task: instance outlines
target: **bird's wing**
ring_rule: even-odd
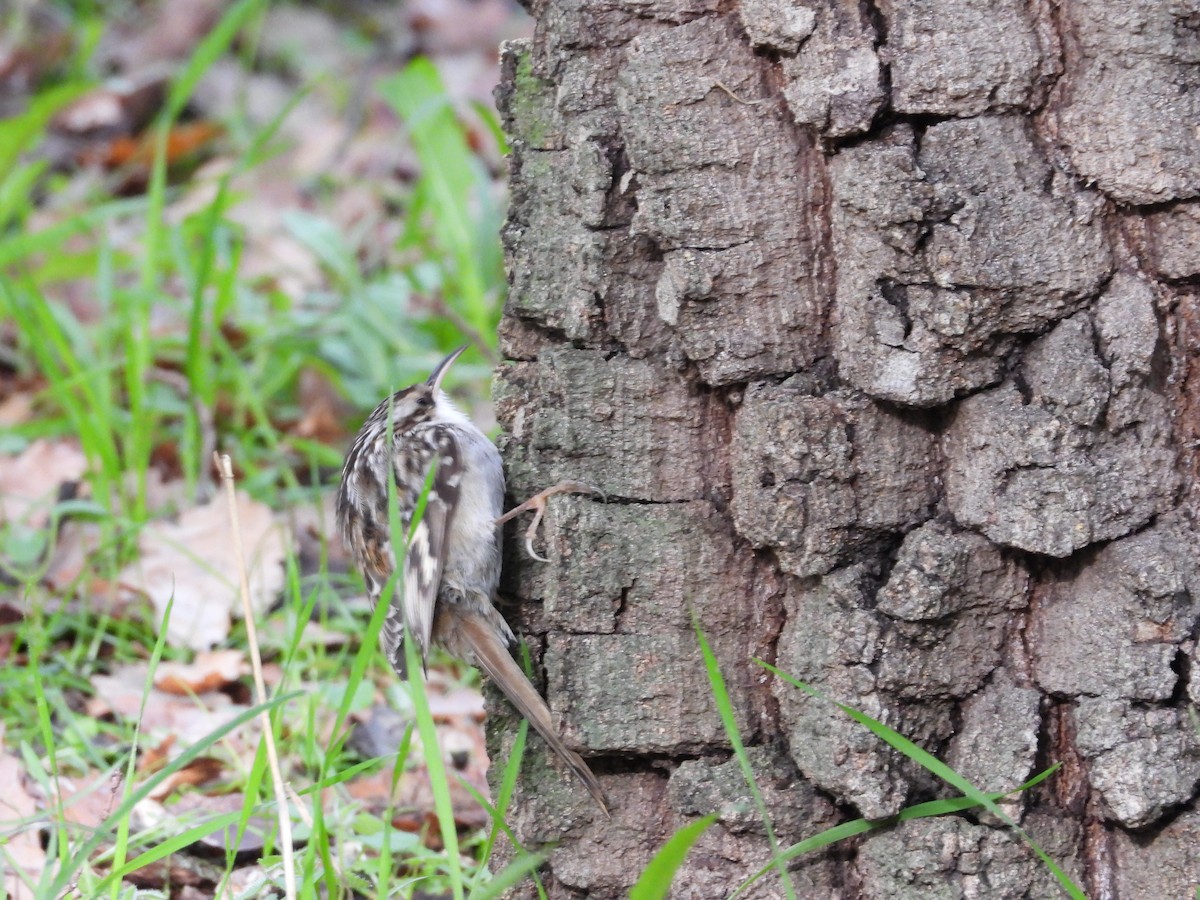
[[[459,445],[450,428],[434,427],[425,430],[422,437],[430,452],[424,459],[423,478],[416,480],[396,473],[398,483],[410,485],[409,496],[400,498],[408,531],[408,542],[405,556],[402,606],[403,614],[423,660],[429,648],[438,592],[446,559],[450,530],[458,503],[463,473],[463,463]],[[396,651],[400,658],[391,660],[398,671],[404,671],[402,646],[397,643]]]
[[[359,434],[347,456],[336,500],[336,515],[345,545],[352,553],[362,569],[371,602],[376,604],[395,568],[395,557],[392,551],[387,510],[388,487],[386,481],[388,447],[380,429],[372,428],[373,418]]]

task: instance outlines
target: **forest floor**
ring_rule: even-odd
[[[386,393],[423,377],[446,352],[467,340],[475,347],[452,371],[451,388],[484,427],[504,279],[498,235],[504,203],[504,147],[491,99],[500,40],[530,33],[530,21],[507,0],[424,0],[400,5],[359,0],[342,4],[164,0],[149,3],[5,4],[0,38],[0,878],[10,898],[272,896],[294,871],[302,896],[454,896],[489,883],[483,704],[474,671],[445,658],[435,661],[419,697],[394,676],[370,636],[371,609],[332,529],[332,498],[344,449],[363,417]],[[239,555],[244,555],[268,702],[256,702],[252,645],[241,610]],[[262,734],[264,708],[277,749],[292,836],[280,836],[277,795]],[[238,539],[212,452],[228,454],[235,470]],[[436,732],[441,751],[432,768],[420,748]],[[432,731],[416,727],[424,709]]]

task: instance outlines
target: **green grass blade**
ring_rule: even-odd
[[[484,796],[465,780],[461,782],[474,799],[488,812],[492,825],[479,856],[479,868],[476,881],[469,896],[469,900],[478,900],[479,892],[487,890],[493,880],[482,881],[499,833],[504,833],[522,858],[534,856],[520,842],[506,821],[506,817],[513,795],[523,760],[529,729],[529,722],[522,718],[507,758],[494,805]],[[538,864],[522,871],[531,873],[540,898],[545,898],[545,891],[537,872]],[[528,648],[522,644],[524,666],[528,674],[529,665]]]
[[[6,231],[11,223],[31,208],[31,197],[34,187],[48,168],[48,164],[44,159],[19,166],[6,178],[0,179],[0,233]]]
[[[517,884],[529,874],[537,870],[548,858],[548,854],[534,854],[521,856],[484,885],[470,894],[469,900],[494,900],[506,891]]]
[[[211,66],[227,49],[252,16],[266,7],[266,0],[240,0],[225,11],[215,26],[200,42],[174,80],[157,122],[154,161],[147,193],[148,203],[141,282],[143,288],[149,291],[154,285],[165,240],[166,225],[163,220],[166,189],[167,142],[170,130],[203,76]]]
[[[146,203],[141,197],[109,202],[67,217],[38,231],[28,233],[19,230],[0,238],[0,269],[4,269],[38,254],[47,254],[58,258],[69,252],[69,239],[75,235],[90,231],[109,220],[144,209]]]
[[[829,828],[782,851],[778,856],[741,884],[731,896],[732,900],[770,871],[779,862],[788,862],[802,855],[825,847],[854,836],[892,827],[903,822],[915,819],[945,815],[967,810],[982,805],[970,797],[962,796],[919,803],[907,808],[894,816],[879,820],[857,819]],[[1032,788],[1047,778],[1061,767],[1061,763],[1052,766],[1011,791],[988,794],[994,800],[1000,800]]]
[[[44,623],[44,612],[39,608],[34,612],[40,626],[34,630],[29,653],[29,663],[32,669],[36,717],[47,756],[50,771],[43,784],[48,796],[61,797],[56,745],[50,707],[45,689],[46,685],[41,662],[48,649],[48,638]],[[57,808],[55,818],[55,841],[59,853],[66,854],[68,845],[65,813]],[[26,770],[36,774],[38,766],[28,764],[37,760],[27,760]],[[23,744],[22,751],[28,748]]]
[[[128,875],[191,845],[202,838],[226,828],[237,825],[241,812],[236,811],[216,816],[162,842],[122,864],[114,863],[113,871],[94,888],[97,892],[109,887],[113,897],[118,897],[123,889],[122,881]]]
[[[377,873],[378,883],[382,884],[387,883],[395,866],[392,847],[392,829],[390,825],[394,821],[396,789],[404,772],[411,749],[414,731],[413,724],[409,723],[406,727],[397,753],[392,765],[392,777],[383,821],[385,822],[384,837],[378,861]]]
[[[486,179],[468,143],[437,70],[427,58],[416,58],[401,72],[381,83],[380,90],[384,98],[394,107],[409,129],[413,145],[421,164],[420,191],[431,206],[431,226],[439,248],[451,258],[454,284],[462,304],[462,314],[480,336],[493,332],[496,307],[487,296],[489,279],[480,265],[487,255],[481,244],[481,234],[472,221],[471,210],[487,204]]]
[[[436,726],[429,705],[423,677],[426,661],[419,653],[416,640],[410,632],[405,615],[403,645],[410,697],[413,702],[417,727],[434,802],[434,807],[445,852],[451,890],[455,900],[464,900],[464,878],[452,800]],[[424,486],[407,527],[400,517],[395,478],[387,478],[389,527],[393,547],[403,547],[406,551],[413,533],[420,523],[432,487],[437,458],[427,472]],[[402,563],[389,579],[387,588],[377,603],[377,612],[395,603],[392,592],[403,589],[398,580],[403,567]],[[389,404],[386,438],[390,452],[394,437],[391,408]]]
[[[138,748],[141,736],[141,723],[145,714],[146,703],[154,686],[154,678],[165,647],[175,597],[173,591],[169,598],[161,620],[157,638],[152,652],[143,686],[142,696],[130,746],[124,781],[124,791],[126,798],[130,794],[136,772]],[[113,868],[118,869],[124,864],[128,842],[130,821],[128,817],[123,817],[118,822],[116,843],[114,853]],[[117,882],[112,884],[112,898],[116,900],[121,885]]]
[[[765,828],[772,856],[778,856],[779,847],[765,802],[759,789],[747,754],[738,729],[731,700],[717,660],[708,642],[697,617],[693,613],[693,624],[703,656],[712,694],[722,722]],[[795,890],[786,866],[780,863],[776,867],[786,895],[791,900],[795,900]]]
[[[225,877],[230,878],[236,866],[237,850],[249,826],[254,810],[258,803],[262,793],[262,787],[267,774],[267,759],[264,741],[260,741],[255,753],[250,770],[243,788],[243,806],[237,815],[233,839],[227,842]]]
[[[230,46],[237,35],[255,14],[266,8],[267,0],[240,0],[227,9],[213,28],[198,44],[185,65],[173,81],[162,115],[171,122],[179,116],[204,74]]]
[[[494,806],[491,811],[493,826],[486,839],[480,857],[481,870],[486,866],[491,857],[499,831],[510,833],[505,819],[515,788],[523,758],[528,735],[529,723],[522,717],[502,775]]]
[[[327,218],[297,209],[283,214],[284,225],[292,235],[315,255],[331,277],[335,289],[351,292],[361,291],[363,286],[356,254],[341,227]]]
[[[691,848],[701,836],[717,819],[717,814],[710,814],[679,829],[660,849],[645,868],[630,892],[630,900],[665,900],[675,875]]]
[[[58,872],[51,889],[53,896],[61,896],[68,888],[77,872],[105,839],[115,824],[128,817],[135,805],[147,797],[166,779],[192,762],[220,739],[257,717],[265,710],[270,710],[299,696],[301,692],[293,692],[275,697],[263,704],[249,707],[190,746],[166,766],[146,779],[109,815],[88,840],[76,848],[71,860]]]
[[[422,674],[424,662],[417,653],[416,642],[405,627],[404,648],[409,685],[424,757],[434,800],[435,811],[447,858],[451,887],[455,900],[463,900],[464,879],[450,788],[438,739],[436,726],[429,705]]]
[[[67,309],[53,304],[34,289],[30,292],[11,286],[5,279],[0,279],[0,298],[6,311],[16,321],[22,337],[49,383],[49,390],[66,413],[89,461],[90,473],[98,501],[104,504],[116,505],[122,469],[120,448],[115,425],[117,417],[113,408],[109,361],[102,364],[93,360],[94,350]]]
[[[1018,834],[1052,872],[1069,895],[1077,900],[1086,900],[1086,896],[1037,843],[1015,822],[997,806],[996,802],[943,762],[879,721],[851,707],[836,701],[829,701],[899,752],[954,787],[986,809]],[[755,661],[781,679],[816,698],[827,700],[818,690],[781,671],[774,666],[761,660]]]
[[[0,183],[7,181],[13,173],[15,164],[20,157],[44,132],[46,126],[55,113],[82,94],[87,88],[87,84],[66,84],[40,93],[34,97],[27,109],[21,114],[0,122]]]
[[[470,105],[489,134],[495,142],[497,148],[502,156],[507,156],[510,152],[510,147],[502,124],[495,107],[473,99]]]

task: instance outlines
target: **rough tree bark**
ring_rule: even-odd
[[[1200,879],[1200,743],[1187,709],[1200,695],[1200,668],[1194,661],[1200,590],[1196,547],[1200,302],[1200,7],[1184,0],[832,0],[803,4],[772,0],[532,0],[536,38],[506,48],[500,102],[512,145],[512,204],[505,236],[512,280],[495,395],[514,500],[565,477],[595,483],[609,500],[557,497],[547,521],[548,566],[510,550],[505,583],[567,737],[589,752],[615,808],[606,822],[533,741],[513,817],[516,835],[529,848],[557,841],[545,877],[552,897],[622,897],[656,848],[677,828],[711,810],[721,815],[684,864],[673,897],[719,898],[768,858],[767,840],[714,708],[690,620],[694,609],[720,657],[779,839],[788,844],[854,815],[885,817],[916,801],[951,793],[836,710],[764,675],[757,655],[899,729],[987,790],[1007,789],[1055,761],[1060,773],[1008,806],[1065,870],[1095,898],[1185,897]],[[918,820],[801,861],[792,871],[799,897],[1050,897],[1060,890],[1023,844],[985,816]],[[502,759],[513,728],[500,721],[491,738]],[[774,875],[750,895],[783,896]]]

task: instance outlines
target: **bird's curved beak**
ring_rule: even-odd
[[[451,353],[437,365],[427,380],[427,384],[431,387],[434,392],[440,390],[441,382],[449,368],[464,351],[468,349],[469,345],[465,344]]]

